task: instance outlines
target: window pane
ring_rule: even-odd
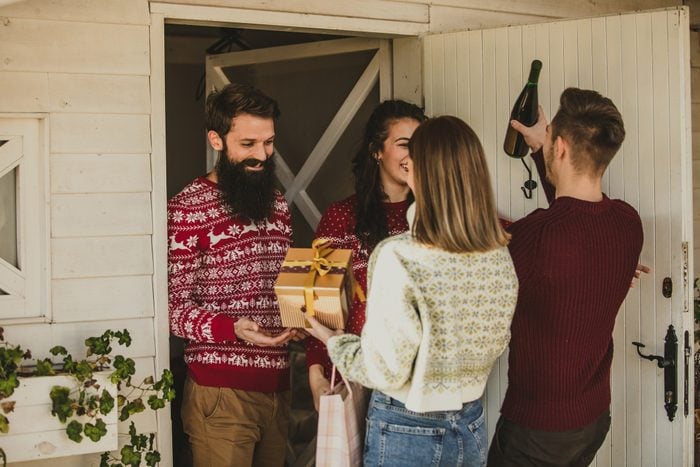
[[[16,182],[17,168],[0,177],[0,258],[6,261],[16,267],[18,267],[17,254],[17,211],[16,188]]]
[[[8,142],[10,140],[0,140],[0,146],[1,146]]]

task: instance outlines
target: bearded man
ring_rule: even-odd
[[[290,243],[292,233],[289,210],[284,198],[275,187],[273,156],[276,118],[280,115],[277,103],[252,86],[232,84],[209,95],[206,104],[207,141],[219,154],[215,170],[189,184],[168,202],[169,270],[169,318],[171,333],[186,340],[184,357],[188,370],[182,405],[183,426],[191,442],[195,466],[283,466],[290,406],[288,340],[303,337],[302,331],[282,328],[278,305],[273,286]]]

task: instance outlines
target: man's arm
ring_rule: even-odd
[[[520,133],[521,133],[526,143],[531,148],[531,156],[535,163],[542,187],[549,203],[551,204],[555,197],[555,187],[547,180],[543,152],[543,146],[547,136],[546,133],[548,123],[542,106],[538,106],[538,119],[534,126],[528,127],[524,125],[516,120],[511,120],[511,126]]]

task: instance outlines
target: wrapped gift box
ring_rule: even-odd
[[[302,313],[312,307],[312,315],[320,322],[329,328],[336,329],[344,328],[353,294],[355,283],[352,273],[352,250],[332,249],[328,247],[329,243],[316,240],[313,248],[289,248],[274,288],[279,301],[282,325],[286,327],[311,327]]]

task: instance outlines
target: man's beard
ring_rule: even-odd
[[[256,222],[264,220],[270,215],[276,198],[275,193],[276,184],[275,175],[275,165],[272,157],[268,158],[264,163],[262,171],[253,172],[246,170],[245,162],[234,163],[230,161],[226,155],[228,151],[225,147],[220,154],[216,167],[219,188],[224,202],[230,209],[232,213],[249,218]]]

